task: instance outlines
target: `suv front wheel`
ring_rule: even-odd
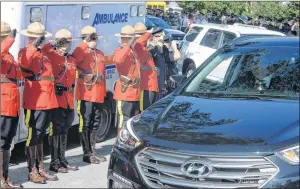
[[[196,69],[195,64],[193,63],[189,63],[185,71],[185,74],[188,78]]]

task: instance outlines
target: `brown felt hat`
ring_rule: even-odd
[[[136,34],[143,34],[147,32],[147,28],[143,23],[139,22],[135,25],[134,29]]]
[[[121,28],[121,32],[117,34],[115,34],[115,36],[120,37],[137,37],[139,36],[135,34],[135,32],[134,28],[130,25],[127,25]]]
[[[9,24],[5,22],[1,22],[1,36],[8,36],[11,32],[11,28]]]
[[[35,22],[31,24],[30,24],[27,29],[22,30],[21,29],[20,34],[30,37],[35,37],[35,38],[43,36],[48,37],[52,36],[52,34],[46,31],[45,32],[45,28],[43,24],[39,22]]]
[[[97,29],[91,26],[85,26],[81,31],[81,36],[83,37],[88,35],[92,33],[97,33],[96,30]],[[96,34],[98,35],[96,36],[102,36],[100,35]]]
[[[58,39],[65,38],[69,41],[72,41],[72,35],[70,31],[65,29],[60,29],[62,30],[57,31],[55,35],[55,39]]]

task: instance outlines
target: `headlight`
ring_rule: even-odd
[[[129,119],[126,124],[120,131],[118,135],[116,144],[117,148],[127,151],[127,152],[131,151],[137,147],[141,145],[141,143],[137,136],[135,134],[132,129],[132,120],[133,122],[135,118],[136,120],[136,117],[132,117],[134,118]]]
[[[291,147],[280,151],[276,153],[279,157],[288,163],[294,165],[298,165],[299,163],[299,145],[293,147]]]

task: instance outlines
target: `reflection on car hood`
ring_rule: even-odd
[[[184,37],[185,33],[179,30],[171,29],[163,29],[167,32],[166,33],[173,35],[183,35]]]
[[[258,151],[265,152],[270,152],[279,148],[279,144],[284,146],[293,141],[298,141],[299,137],[299,103],[295,101],[283,101],[244,100],[226,99],[206,99],[182,96],[175,97],[171,96],[163,99],[146,110],[141,116],[138,122],[134,123],[134,129],[137,134],[145,143],[166,148],[179,148],[185,151],[187,150],[198,151],[201,144],[201,149],[208,152],[220,151],[227,152],[231,150],[232,146],[244,152],[249,152],[253,153]]]

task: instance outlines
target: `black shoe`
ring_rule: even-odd
[[[79,170],[78,166],[74,166],[69,164],[65,165],[62,166],[69,170],[74,171],[75,171]]]
[[[49,170],[54,172],[61,173],[68,173],[68,169],[61,166],[54,166],[50,165]]]
[[[84,155],[83,158],[83,162],[85,162],[91,164],[100,164],[100,160],[99,160],[93,155]]]

